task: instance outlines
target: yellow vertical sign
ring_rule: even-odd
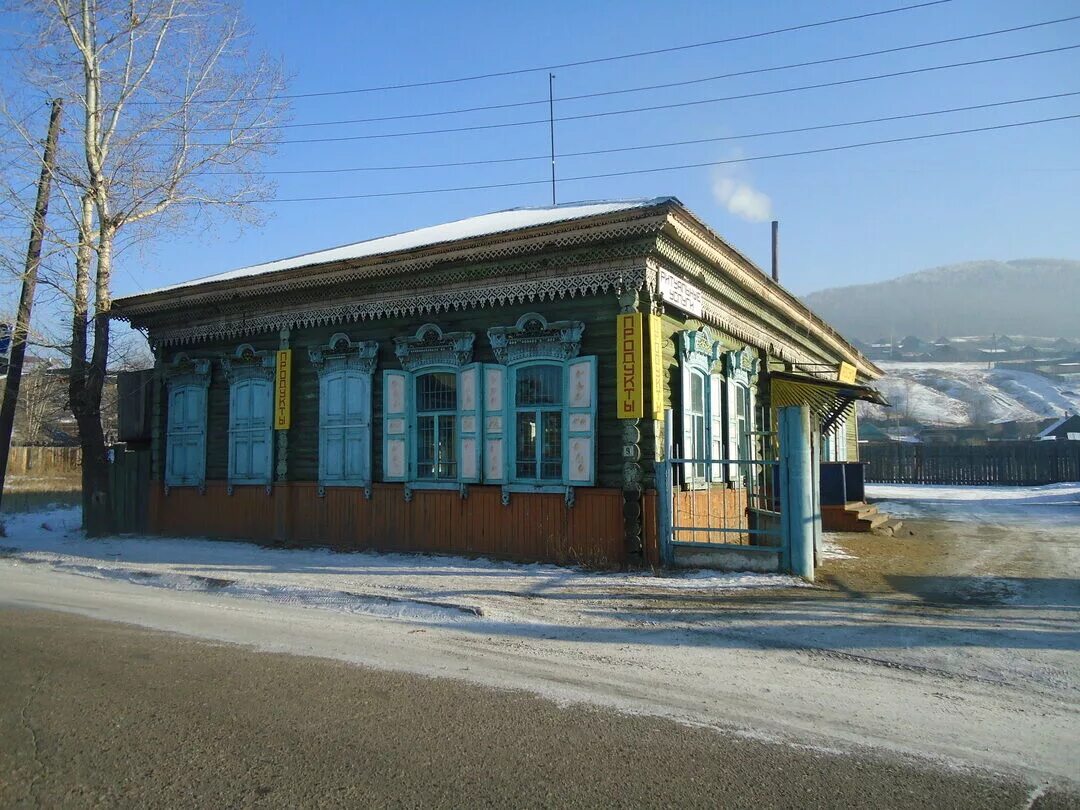
[[[856,376],[857,370],[855,366],[845,362],[841,362],[839,366],[838,379],[840,383],[853,384],[856,382]]]
[[[641,312],[617,315],[617,387],[618,419],[640,418],[644,415],[643,322]]]
[[[650,404],[652,417],[655,421],[663,419],[664,411],[664,392],[663,388],[665,368],[663,358],[663,342],[662,320],[659,315],[649,314],[648,338],[650,357],[650,382],[651,400]]]
[[[291,371],[292,367],[291,356],[291,349],[285,349],[277,352],[276,361],[275,388],[275,430],[289,430],[291,419]]]

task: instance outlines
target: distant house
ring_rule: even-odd
[[[933,359],[941,361],[949,361],[956,362],[962,360],[963,356],[961,350],[954,345],[947,343],[947,344],[938,346],[932,353]]]
[[[1051,441],[1055,440],[1062,441],[1080,441],[1080,414],[1067,414],[1049,425],[1037,434],[1036,439],[1040,441]]]
[[[917,435],[923,443],[930,444],[975,445],[986,445],[989,439],[989,432],[986,427],[970,427],[938,428],[925,428]]]

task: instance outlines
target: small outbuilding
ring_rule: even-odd
[[[664,464],[665,413],[671,412],[674,457],[674,522],[697,519],[702,542],[753,546],[776,511],[776,420],[773,377],[790,406],[803,396],[817,430],[824,427],[834,452],[853,462],[859,453],[853,401],[881,372],[842,336],[671,197],[503,211],[227,272],[116,300],[113,314],[146,331],[156,358],[147,410],[151,469],[149,527],[152,532],[366,549],[460,553],[600,566],[644,564],[658,560],[657,470]]]

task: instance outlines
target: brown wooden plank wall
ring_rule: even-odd
[[[623,567],[627,562],[623,537],[622,490],[607,488],[578,488],[574,507],[567,507],[561,494],[513,493],[507,506],[501,503],[501,487],[471,486],[467,498],[461,498],[457,490],[417,490],[407,502],[400,484],[374,484],[370,501],[356,488],[329,488],[321,498],[315,483],[298,482],[275,485],[269,495],[263,487],[236,487],[230,497],[224,484],[210,483],[202,495],[194,488],[172,488],[167,496],[160,485],[152,489],[151,530],[164,535],[197,536],[270,542],[278,538],[288,543],[327,546],[344,551],[375,549],[386,551],[427,552],[490,556],[525,561],[542,561],[602,568]]]
[[[748,490],[744,488],[735,489],[724,486],[711,486],[705,489],[676,491],[674,498],[674,525],[702,529],[735,529],[744,530],[749,528],[748,501]],[[716,532],[686,530],[676,531],[674,540],[680,542],[750,544],[750,535],[743,532]]]

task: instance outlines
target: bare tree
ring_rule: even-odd
[[[65,247],[70,260],[53,284],[67,296],[71,315],[70,405],[78,426],[82,453],[84,526],[91,536],[109,531],[111,512],[105,437],[101,421],[102,394],[110,350],[110,313],[115,259],[123,236],[130,241],[150,238],[160,229],[203,217],[215,210],[246,220],[258,216],[252,205],[268,198],[274,189],[258,175],[259,159],[271,150],[282,111],[282,72],[271,60],[249,54],[234,0],[27,0],[23,8],[36,45],[28,49],[23,75],[28,84],[52,96],[63,96],[78,123],[68,128],[73,138],[63,140],[57,173],[70,227],[54,230],[54,239]]]

